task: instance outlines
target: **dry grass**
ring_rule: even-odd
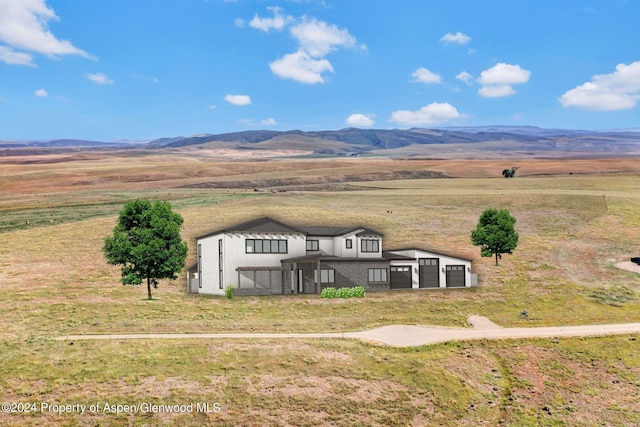
[[[573,175],[519,177],[512,180],[485,177],[513,163],[490,162],[357,160],[321,161],[218,162],[186,155],[176,158],[146,155],[133,159],[95,158],[51,164],[2,165],[0,213],[31,222],[30,227],[0,233],[0,351],[4,362],[0,370],[0,387],[8,401],[88,403],[98,399],[121,404],[149,399],[155,403],[222,402],[221,414],[161,415],[0,415],[0,424],[31,425],[86,424],[285,425],[494,425],[503,418],[507,425],[631,425],[639,423],[637,343],[628,337],[449,344],[424,348],[400,350],[346,341],[168,342],[59,343],[49,338],[62,334],[120,332],[311,331],[344,331],[395,323],[465,326],[467,315],[481,314],[504,326],[525,326],[639,321],[638,275],[614,268],[614,264],[636,255],[640,234],[638,177],[634,161],[531,161],[515,163],[522,175],[551,174],[573,170]],[[189,262],[194,261],[193,237],[259,215],[270,215],[295,224],[364,225],[385,233],[385,248],[416,246],[472,257],[482,285],[476,290],[370,293],[362,300],[329,301],[312,296],[223,299],[185,295],[183,280],[161,284],[154,301],[146,301],[142,291],[118,284],[118,271],[105,263],[101,253],[102,239],[112,231],[119,204],[138,196],[169,199],[186,220],[183,235],[191,247]],[[173,187],[219,179],[246,181],[316,176],[365,174],[374,171],[431,170],[465,178],[357,183],[368,190],[343,192],[314,191],[260,192],[260,197],[246,197],[254,191],[187,189]],[[500,266],[478,256],[478,249],[470,245],[469,234],[483,208],[505,207],[516,217],[521,239],[514,256],[505,255]],[[52,224],[45,220],[56,208],[64,220]],[[530,312],[530,320],[517,317],[522,308]],[[81,217],[98,205],[100,215]],[[580,175],[590,170],[608,173]]]

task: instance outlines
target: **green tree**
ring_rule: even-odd
[[[516,232],[514,226],[516,219],[510,215],[508,211],[504,209],[499,210],[491,208],[484,211],[481,215],[475,230],[471,231],[471,238],[473,245],[481,247],[481,255],[484,257],[490,257],[495,255],[496,261],[496,265],[498,265],[498,260],[505,253],[511,254],[517,246],[519,236]]]
[[[184,267],[187,254],[187,243],[181,240],[180,228],[183,223],[183,219],[179,214],[172,212],[170,203],[158,201],[153,204],[147,200],[136,200],[126,203],[119,215],[118,222],[113,231],[113,236],[105,239],[103,250],[106,259],[109,264],[122,266],[121,272],[123,285],[140,285],[146,278],[148,294],[148,299],[152,299],[151,285],[157,289],[158,279],[176,279],[176,275]]]
[[[504,169],[502,172],[503,177],[508,178],[513,178],[515,175],[518,168],[514,167],[510,168],[512,169]]]

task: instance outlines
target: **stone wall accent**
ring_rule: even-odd
[[[390,286],[388,281],[384,282],[378,282],[368,283],[368,270],[371,268],[387,268],[387,278],[389,278],[389,261],[382,260],[368,261],[359,260],[355,262],[322,262],[322,268],[330,268],[335,269],[335,285],[323,286],[323,288],[331,286],[336,288],[362,286],[367,291],[372,291],[389,290]]]

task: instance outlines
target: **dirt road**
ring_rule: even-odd
[[[502,328],[495,324],[485,317],[477,316],[471,316],[468,321],[474,328],[453,328],[407,325],[389,325],[365,331],[337,333],[231,333],[209,334],[119,334],[97,335],[71,335],[56,338],[65,341],[114,339],[118,340],[141,339],[304,339],[308,338],[343,339],[358,339],[364,341],[374,342],[396,347],[410,347],[426,345],[448,341],[483,339],[492,339],[593,336],[636,333],[640,333],[640,323],[569,326],[536,327],[528,328]]]

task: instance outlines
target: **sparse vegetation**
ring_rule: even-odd
[[[527,161],[527,172],[542,177],[521,176],[505,188],[503,179],[495,177],[496,162],[397,160],[225,162],[207,160],[205,151],[188,160],[146,157],[58,164],[3,165],[1,169],[0,222],[19,211],[30,226],[5,229],[0,247],[0,347],[4,362],[0,366],[0,386],[6,399],[23,402],[92,403],[97,399],[118,404],[145,401],[170,404],[205,401],[222,403],[221,413],[179,414],[0,414],[0,424],[17,425],[270,425],[497,425],[501,418],[505,425],[640,425],[637,401],[619,396],[634,396],[640,374],[640,336],[447,343],[429,347],[397,349],[345,340],[274,341],[270,340],[165,340],[60,342],[51,338],[67,334],[162,332],[334,332],[364,329],[394,323],[466,327],[469,314],[485,315],[501,326],[528,326],[639,322],[638,276],[613,268],[611,260],[636,256],[640,233],[637,160]],[[230,305],[224,297],[187,296],[182,276],[153,291],[159,302],[150,304],[118,284],[119,270],[104,263],[101,251],[104,236],[111,232],[119,207],[138,192],[168,200],[184,219],[183,237],[189,244],[189,263],[195,262],[194,236],[265,213],[299,224],[361,224],[383,232],[387,248],[418,246],[474,258],[473,269],[479,274],[480,286],[471,290],[370,292],[365,298],[325,299],[312,295],[234,298]],[[253,184],[239,189],[176,189],[184,184],[226,179],[241,182],[339,174],[354,175],[383,170],[421,169],[440,171],[457,179],[421,179],[359,182],[356,191],[294,191],[252,194]],[[498,270],[470,244],[468,231],[474,227],[485,206],[502,206],[518,219],[518,256],[505,258]],[[69,213],[66,221],[50,223],[36,199]],[[76,215],[105,202],[110,210],[92,218]],[[153,180],[123,181],[144,172]],[[570,167],[574,176],[558,175]],[[526,308],[528,319],[517,316]]]
[[[225,294],[228,299],[232,299],[233,298],[235,289],[233,285],[229,285],[225,287]]]

